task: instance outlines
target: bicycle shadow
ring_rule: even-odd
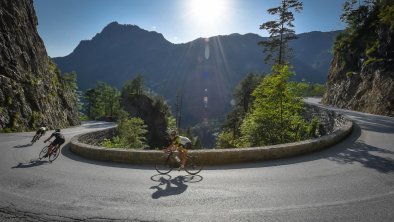
[[[156,182],[160,182],[158,185],[150,187],[150,189],[157,189],[152,195],[153,200],[154,199],[158,199],[162,197],[164,197],[182,194],[183,193],[187,190],[188,186],[186,183],[194,183],[202,181],[202,177],[198,175],[179,176],[173,178],[169,175],[162,175],[158,174],[160,175],[155,175],[151,177],[151,180]]]
[[[29,147],[33,145],[33,143],[27,143],[29,144],[21,145],[17,145],[13,147],[15,148],[22,148]]]
[[[49,161],[43,161],[39,159],[33,159],[31,160],[27,163],[20,163],[17,165],[10,168],[27,168],[39,166],[45,164],[49,163],[47,162]]]

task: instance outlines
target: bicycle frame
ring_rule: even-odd
[[[175,162],[170,159],[175,159],[178,165],[181,165],[180,161],[176,160],[175,152],[171,149],[168,149],[164,151],[167,154],[159,163],[155,164],[155,169],[161,174],[167,174],[172,171],[174,167],[173,163]],[[202,166],[199,161],[198,158],[190,155],[186,155],[186,164],[184,170],[188,173],[192,175],[198,174],[202,169]]]

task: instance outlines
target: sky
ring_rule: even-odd
[[[267,9],[279,6],[281,0],[33,0],[35,9],[39,21],[38,31],[45,44],[49,56],[53,57],[66,56],[74,50],[81,40],[90,40],[108,24],[115,21],[121,24],[132,24],[149,31],[155,31],[162,34],[169,41],[176,44],[189,42],[201,37],[209,37],[219,35],[255,33],[261,36],[268,36],[267,31],[258,29],[261,24],[275,18],[267,13]],[[297,34],[314,31],[330,31],[343,29],[344,25],[339,19],[342,9],[342,5],[345,0],[301,0],[305,6],[301,13],[295,13],[295,30]]]

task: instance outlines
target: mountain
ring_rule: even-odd
[[[229,109],[234,88],[245,75],[250,72],[265,73],[270,72],[270,67],[263,62],[264,56],[258,44],[263,38],[255,34],[235,34],[205,38],[200,38],[184,44],[173,44],[169,42],[159,33],[146,31],[134,25],[123,25],[113,22],[107,26],[91,40],[81,41],[72,53],[64,57],[53,58],[59,68],[65,72],[76,71],[78,75],[78,84],[81,89],[93,88],[97,81],[103,81],[120,88],[125,81],[133,79],[138,74],[143,75],[147,87],[164,96],[174,106],[176,95],[182,95],[184,120],[194,123],[221,116]],[[298,39],[290,44],[294,49],[294,69],[297,74],[293,79],[321,83],[325,83],[329,62],[332,57],[330,53],[332,44],[339,32],[315,32],[300,34]]]
[[[0,111],[0,131],[20,131],[34,129],[43,124],[51,128],[57,128],[79,124],[79,115],[76,103],[76,98],[56,69],[56,67],[47,54],[42,40],[38,34],[36,27],[38,23],[33,6],[32,0],[1,0],[0,3]]]

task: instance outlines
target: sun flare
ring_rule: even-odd
[[[220,26],[224,25],[226,19],[229,15],[228,14],[229,9],[228,0],[192,0],[188,1],[189,15],[191,20],[195,26],[204,27],[206,32],[219,27]]]

